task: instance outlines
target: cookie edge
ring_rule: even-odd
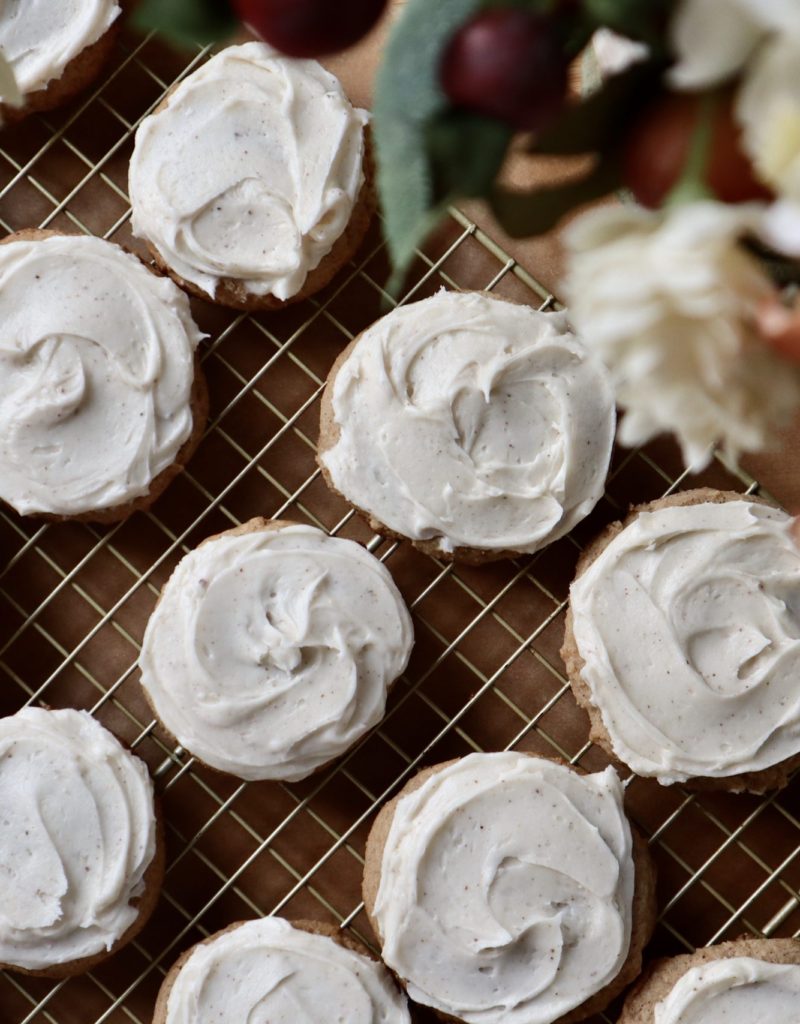
[[[617,1024],[654,1024],[654,1010],[656,1004],[666,998],[683,975],[692,968],[716,960],[747,955],[771,963],[800,964],[800,940],[789,938],[760,938],[744,935],[734,940],[696,950],[694,953],[659,959],[651,963],[626,998]]]
[[[632,922],[630,943],[627,956],[616,976],[605,986],[580,1005],[554,1021],[553,1024],[573,1024],[603,1010],[641,974],[644,950],[652,935],[657,919],[656,884],[656,868],[646,841],[637,827],[631,820],[623,805],[623,812],[631,830],[634,871],[634,890],[631,918]],[[367,838],[362,888],[365,912],[381,948],[383,941],[374,911],[380,880],[384,849],[399,802],[441,771],[459,762],[463,758],[455,758],[422,769],[388,802],[380,810],[374,821]],[[524,752],[526,756],[551,762],[567,768],[580,776],[589,774],[559,758]],[[429,1008],[439,1019],[454,1024],[463,1024],[462,1019]],[[401,987],[405,988],[404,980],[392,970]]]
[[[578,561],[573,583],[587,570],[613,540],[642,513],[653,512],[666,508],[745,500],[772,508],[776,508],[773,502],[759,496],[703,487],[678,493],[633,506],[624,519],[611,523],[585,548]],[[580,654],[574,634],[571,598],[566,616],[564,639],[560,653],[565,665],[570,686],[577,703],[589,715],[590,723],[589,739],[603,750],[617,764],[632,770],[616,752],[599,707],[593,701],[590,687],[583,677],[584,660]],[[800,765],[800,752],[795,756],[759,771],[718,778],[699,776],[675,784],[696,791],[750,792],[759,795],[782,788],[787,784],[792,771]]]
[[[40,512],[19,513],[9,501],[1,500],[5,505],[23,518],[55,523],[64,522],[85,522],[106,525],[122,522],[138,511],[146,511],[158,500],[172,481],[184,470],[196,451],[204,435],[209,415],[209,394],[199,349],[195,351],[192,387],[189,400],[189,406],[192,416],[192,427],[190,435],[179,449],[173,461],[152,479],[147,492],[123,504],[71,514]],[[42,241],[52,237],[79,238],[84,236],[48,229],[28,228],[15,231],[0,240],[0,245],[22,242]],[[135,253],[116,243],[108,242],[127,254],[135,256],[146,270],[158,277],[164,276],[157,273]]]

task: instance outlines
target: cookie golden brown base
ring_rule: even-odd
[[[168,275],[188,294],[225,307],[244,312],[274,311],[307,299],[325,287],[356,254],[366,235],[376,208],[377,202],[372,182],[365,180],[347,226],[331,250],[314,270],[310,271],[301,289],[287,300],[281,300],[270,294],[260,296],[249,293],[241,282],[234,279],[227,278],[220,281],[213,297],[191,282],[186,281],[171,269],[155,246],[146,240],[147,246],[160,270]]]
[[[314,269],[309,272],[301,289],[286,300],[279,299],[272,294],[258,295],[248,292],[242,281],[232,278],[220,279],[213,297],[197,285],[184,279],[172,269],[155,244],[146,238],[144,240],[158,268],[173,279],[188,294],[222,306],[244,312],[274,311],[305,300],[323,289],[355,255],[365,239],[377,207],[374,160],[368,130],[365,130],[365,142],[363,162],[364,179],[346,227],[329,252]],[[159,113],[169,105],[171,91],[153,113]]]
[[[11,964],[0,963],[0,970],[7,970],[32,977],[55,979],[65,979],[86,973],[106,961],[133,940],[147,924],[159,900],[165,872],[165,842],[163,813],[160,802],[157,797],[154,805],[156,825],[156,846],[153,858],[145,872],[142,880],[144,888],[140,896],[131,902],[137,911],[137,916],[130,926],[109,950],[104,950],[94,955],[43,969],[31,970]]]
[[[174,478],[183,470],[197,448],[203,436],[207,422],[209,409],[209,398],[206,380],[202,368],[199,354],[195,355],[194,376],[190,398],[190,408],[192,415],[192,430],[189,437],[180,448],[172,464],[167,467],[154,477],[146,493],[124,504],[106,508],[90,510],[72,515],[60,515],[49,513],[26,513],[26,518],[34,518],[52,522],[89,522],[107,525],[125,520],[135,512],[147,510],[161,495]],[[38,241],[53,237],[70,237],[65,232],[40,229],[23,229],[7,236],[0,241],[0,245],[21,241]],[[143,263],[151,273],[155,272]]]
[[[634,825],[630,823],[633,845],[634,877],[634,893],[632,911],[632,930],[628,955],[618,974],[610,983],[581,1005],[556,1020],[552,1024],[573,1024],[601,1011],[627,987],[641,972],[643,951],[652,934],[657,919],[656,890],[656,870],[646,842]],[[367,839],[362,890],[366,913],[374,932],[382,945],[382,938],[374,910],[380,883],[383,854],[391,826],[399,801],[422,786],[429,778],[458,761],[454,759],[424,769],[414,776],[392,800],[385,804],[375,819]],[[558,758],[541,758],[567,767],[579,774],[584,774],[581,770]],[[461,1024],[461,1019],[433,1010],[441,1020]],[[404,979],[397,978],[402,986]]]
[[[320,416],[320,426],[317,449],[317,462],[324,480],[331,491],[350,505],[368,524],[373,531],[388,539],[400,542],[407,541],[424,554],[446,563],[457,562],[472,565],[480,565],[502,560],[531,558],[531,554],[510,549],[499,550],[457,547],[451,552],[442,550],[437,539],[423,540],[408,537],[391,529],[366,510],[357,505],[338,489],[322,460],[322,455],[338,443],[340,432],[333,409],[333,397],[334,383],[337,375],[362,338],[363,331],[345,347],[331,367],[321,399]],[[498,299],[491,292],[477,292],[492,299]]]
[[[707,488],[697,488],[633,507],[625,519],[609,525],[583,552],[577,564],[575,579],[579,578],[622,530],[633,522],[640,513],[657,511],[666,508],[745,500],[766,505],[772,504],[756,496]],[[601,709],[594,704],[591,691],[582,674],[585,663],[579,652],[574,635],[571,606],[566,615],[565,634],[561,655],[565,663],[570,684],[577,703],[586,710],[590,718],[590,740],[601,748],[618,763],[622,761],[617,755],[603,719]],[[792,758],[763,770],[720,778],[696,777],[681,784],[687,788],[699,791],[708,790],[738,792],[745,791],[759,794],[785,786],[793,770],[800,766],[800,754]]]
[[[158,994],[152,1024],[166,1024],[168,1000],[172,989],[181,970],[195,950],[201,946],[210,944],[225,934],[231,932],[248,923],[247,921],[238,921],[219,931],[184,951],[175,962],[165,977]],[[366,946],[337,928],[326,923],[300,919],[288,921],[295,928],[312,934],[330,938],[344,948],[373,960],[377,959]]]
[[[655,1005],[667,997],[672,989],[688,970],[715,960],[737,957],[749,957],[776,964],[800,964],[800,941],[793,939],[761,939],[745,935],[735,940],[700,949],[693,953],[659,960],[652,963],[626,999],[618,1024],[655,1024]],[[738,1024],[732,1020],[729,1024]]]
[[[17,107],[0,103],[0,127],[13,126],[34,113],[46,112],[64,105],[86,89],[96,80],[111,58],[120,30],[121,14],[101,37],[78,54],[68,63],[60,76],[50,81],[45,88],[25,94],[23,106]]]

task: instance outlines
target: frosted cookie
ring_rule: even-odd
[[[153,1024],[242,1024],[246,1021],[283,1022],[296,1021],[305,1024],[331,1024],[334,1020],[354,1024],[412,1024],[406,1002],[384,966],[370,957],[365,947],[329,926],[314,922],[291,922],[275,917],[236,923],[186,951],[167,974],[157,998]]]
[[[387,570],[374,556],[353,541],[330,537],[312,526],[256,519],[240,527],[210,538],[182,559],[165,586],[145,631],[140,660],[142,686],[156,714],[176,740],[206,765],[245,779],[301,779],[342,754],[383,717],[388,689],[406,667],[414,638],[410,616]]]
[[[565,534],[590,512],[603,492],[614,435],[615,417],[613,394],[605,371],[571,331],[563,313],[542,313],[480,293],[440,292],[433,297],[395,309],[357,337],[334,364],[323,395],[318,460],[328,484],[368,518],[375,531],[410,540],[420,549],[435,556],[479,562],[536,551]]]
[[[70,100],[94,80],[110,57],[117,32],[117,20],[121,12],[120,4],[114,0],[5,0],[0,6],[0,51],[13,70],[23,101],[21,106],[0,105],[0,122],[12,123],[32,112],[52,109]]]
[[[164,867],[163,844],[155,813],[153,787],[145,765],[87,713],[70,709],[54,711],[28,708],[0,721],[0,920],[0,967],[59,979],[87,971],[131,940],[146,923],[158,899]]]
[[[640,775],[702,787],[759,792],[785,784],[789,771],[800,759],[800,552],[791,541],[791,517],[757,499],[701,488],[635,508],[626,521],[612,525],[582,555],[571,590],[563,655],[577,700],[591,715],[593,740]]]
[[[192,293],[238,309],[270,309],[303,299],[324,287],[361,245],[374,209],[374,196],[365,149],[366,112],[352,107],[337,79],[315,61],[283,57],[261,42],[225,48],[174,88],[154,114],[144,119],[137,131],[129,175],[133,231],[146,241],[158,263]]]
[[[634,988],[626,1000],[619,1024],[777,1024],[796,1024],[800,1002],[800,942],[793,939],[761,939],[743,937],[737,940],[698,950],[694,953],[657,961]]]
[[[535,756],[508,752],[472,755],[421,771],[378,815],[367,842],[363,893],[367,913],[382,946],[383,959],[405,986],[411,999],[433,1008],[444,1019],[479,1024],[565,1024],[601,1011],[640,972],[642,951],[655,923],[654,872],[645,843],[632,831],[624,812],[622,785],[613,768],[587,776],[566,765]]]
[[[187,298],[171,281],[154,275],[135,257],[98,238],[29,230],[9,236],[0,246],[0,497],[20,514],[108,522],[120,520],[153,502],[192,454],[206,421],[207,401],[204,380],[195,363],[195,349],[201,336],[191,317]]]

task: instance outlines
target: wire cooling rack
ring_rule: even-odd
[[[589,770],[601,769],[607,758],[587,741],[588,720],[572,699],[559,655],[568,585],[582,544],[632,503],[698,484],[758,492],[757,483],[716,463],[699,479],[686,477],[671,444],[615,453],[605,499],[575,533],[533,557],[479,568],[453,567],[376,536],[326,488],[313,462],[320,394],[327,371],[344,344],[386,310],[388,265],[377,226],[359,254],[318,299],[270,315],[236,315],[197,301],[194,314],[208,337],[202,353],[213,405],[208,430],[191,464],[150,512],[108,529],[74,524],[44,525],[0,511],[0,714],[11,714],[27,703],[87,708],[149,763],[166,814],[168,857],[164,894],[150,924],[129,947],[90,974],[61,983],[0,973],[0,1024],[149,1024],[159,983],[181,950],[232,921],[271,913],[333,921],[371,944],[373,939],[359,899],[364,843],[375,809],[421,766],[472,751],[514,748],[561,756]],[[417,640],[410,667],[392,693],[384,723],[330,769],[299,784],[241,783],[205,769],[163,735],[142,698],[135,668],[141,637],[160,588],[181,556],[205,537],[256,515],[298,519],[362,542],[387,564],[413,612]],[[650,840],[659,871],[659,923],[650,952],[676,952],[741,934],[792,935],[800,929],[800,813],[795,786],[765,799],[729,794],[696,794],[636,778],[626,791],[629,812]],[[97,234],[143,252],[130,233],[126,179],[134,129],[172,84],[207,58],[206,49],[182,58],[154,39],[122,35],[112,69],[99,87],[64,112],[30,119],[0,138],[0,224],[8,231],[34,226]],[[418,257],[402,302],[424,297],[440,287],[482,289],[548,309],[555,298],[459,211],[454,211],[443,229]]]

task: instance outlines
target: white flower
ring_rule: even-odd
[[[800,3],[796,0],[680,0],[670,27],[670,39],[676,60],[668,75],[672,85],[679,89],[697,90],[718,84],[740,72],[762,42],[770,37],[793,37],[800,40]]]
[[[800,203],[779,199],[766,208],[763,218],[758,230],[759,237],[769,246],[776,251],[790,257],[800,258]]]
[[[671,84],[678,89],[700,89],[713,86],[735,75],[742,74],[733,112],[742,129],[742,147],[751,160],[759,178],[780,197],[767,212],[759,232],[767,243],[791,256],[800,256],[800,0],[681,0],[670,27],[671,41],[676,63],[667,75]]]
[[[619,34],[605,27],[601,27],[594,32],[591,41],[594,55],[600,72],[601,78],[605,79],[621,72],[649,57],[649,49],[647,45]]]
[[[766,227],[770,242],[791,255],[800,255],[800,233],[795,222],[800,216],[800,34],[796,36],[777,36],[759,49],[747,70],[736,99],[735,115],[742,128],[742,146],[750,158],[760,179],[772,188],[780,198],[779,204],[771,210]]]
[[[776,293],[756,259],[737,244],[738,237],[757,226],[762,214],[762,204],[731,206],[713,202],[697,202],[655,213],[638,207],[604,207],[581,216],[565,232],[570,258],[566,290],[571,318],[589,346],[594,347],[612,373],[620,406],[627,411],[620,428],[621,443],[638,446],[663,431],[676,433],[687,465],[698,470],[708,463],[711,445],[720,441],[733,459],[739,452],[764,448],[774,428],[786,422],[800,405],[800,368],[780,359],[758,337],[755,321],[759,306]]]

